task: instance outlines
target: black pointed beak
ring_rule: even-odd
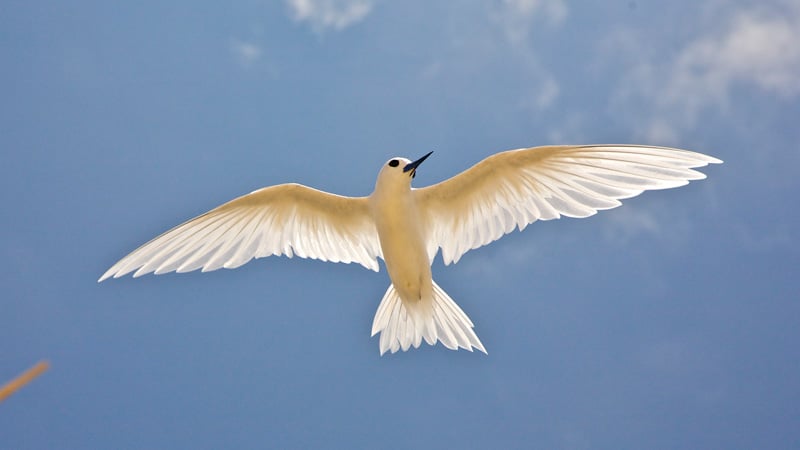
[[[403,172],[407,172],[412,171],[412,175],[413,175],[417,167],[427,158],[434,152],[432,151],[427,154],[416,160],[408,164],[403,168]]]

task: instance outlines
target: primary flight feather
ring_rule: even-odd
[[[149,273],[204,271],[238,267],[252,259],[273,255],[297,256],[334,262],[357,263],[378,272],[378,258],[384,259],[391,282],[374,317],[372,335],[380,333],[380,354],[419,346],[423,340],[432,345],[439,341],[448,348],[486,351],[473,330],[474,324],[447,294],[432,280],[431,263],[440,248],[445,264],[457,262],[466,251],[483,246],[516,229],[521,230],[537,220],[588,216],[620,205],[619,200],[639,195],[642,191],[677,187],[706,176],[692,169],[723,161],[699,153],[663,147],[624,145],[587,145],[583,146],[548,146],[506,151],[491,156],[448,180],[417,190],[410,185],[418,167],[432,152],[413,162],[400,156],[390,159],[379,172],[373,193],[366,197],[346,197],[320,191],[298,184],[284,184],[264,188],[233,200],[176,227],[146,243],[113,265],[98,281],[134,272],[134,278]]]

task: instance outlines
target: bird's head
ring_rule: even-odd
[[[395,157],[388,160],[381,170],[378,177],[378,184],[393,185],[401,185],[410,186],[411,179],[413,179],[417,169],[420,164],[434,152],[430,152],[415,161],[400,157]]]

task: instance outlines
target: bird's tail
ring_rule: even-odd
[[[467,316],[453,300],[434,282],[433,287],[433,299],[431,307],[406,307],[391,283],[377,310],[373,321],[372,336],[380,332],[380,352],[382,356],[387,351],[394,353],[401,349],[406,352],[412,345],[418,349],[423,339],[430,345],[435,345],[438,339],[447,349],[456,350],[460,347],[470,351],[474,348],[487,353],[479,339],[472,329],[474,325]]]

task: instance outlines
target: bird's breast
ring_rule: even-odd
[[[384,259],[388,272],[394,286],[404,301],[412,302],[425,298],[429,298],[432,291],[432,284],[430,264],[426,248],[426,238],[420,216],[415,206],[409,202],[385,202],[375,207],[375,220]]]

